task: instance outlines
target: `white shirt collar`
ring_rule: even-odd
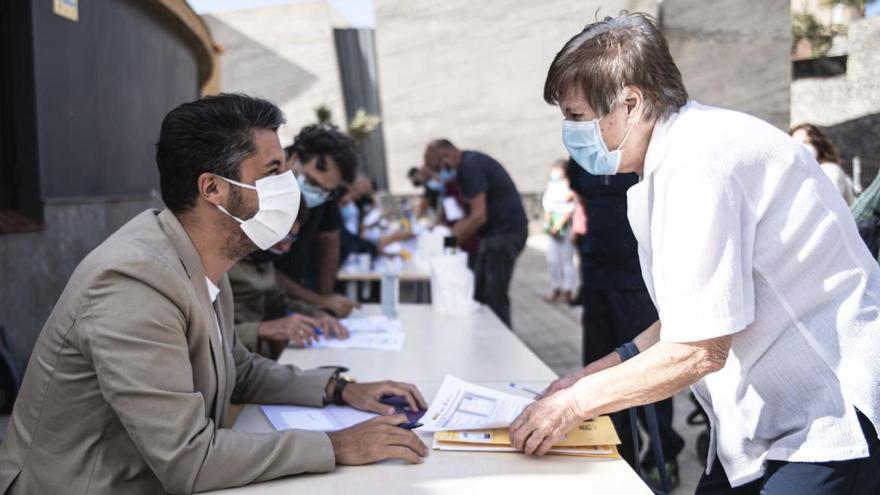
[[[696,102],[690,100],[684,106],[664,120],[659,120],[655,123],[647,152],[645,158],[642,178],[648,177],[662,164],[666,156],[668,145],[667,136],[673,124],[679,115],[696,105]]]
[[[215,302],[220,290],[208,277],[205,278],[210,299],[213,304]]]

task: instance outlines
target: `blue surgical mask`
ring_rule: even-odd
[[[591,121],[577,122],[564,119],[562,130],[563,143],[573,159],[590,174],[597,175],[615,175],[618,171],[622,154],[622,147],[629,134],[632,126],[628,128],[619,146],[613,151],[609,151],[601,135],[598,118]]]
[[[431,178],[426,182],[425,186],[430,190],[436,192],[443,192],[444,188],[444,182],[437,178]]]
[[[440,171],[439,178],[444,184],[455,179],[456,175],[455,171],[449,169],[445,169]]]
[[[305,175],[300,175],[297,179],[303,197],[308,208],[314,208],[321,205],[328,200],[329,194],[321,188],[307,181]]]

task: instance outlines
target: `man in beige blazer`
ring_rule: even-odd
[[[284,157],[276,132],[284,119],[279,109],[266,101],[241,95],[219,95],[182,105],[168,114],[162,124],[156,156],[166,210],[142,212],[88,255],[75,270],[36,343],[0,452],[0,494],[127,494],[184,493],[235,486],[298,473],[331,471],[336,464],[364,464],[392,457],[420,463],[428,450],[414,434],[396,426],[406,420],[377,401],[386,393],[405,396],[413,408],[426,406],[416,387],[398,382],[350,383],[332,369],[303,370],[278,364],[249,352],[234,332],[232,295],[225,271],[257,246],[238,220],[256,218],[258,192],[244,186],[285,172]],[[269,433],[243,433],[224,428],[222,422],[230,403],[284,403],[320,406],[332,400],[388,415],[332,434],[291,430]]]

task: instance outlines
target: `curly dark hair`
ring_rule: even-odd
[[[295,153],[303,163],[307,162],[317,156],[317,166],[319,170],[326,171],[325,157],[330,156],[338,166],[344,183],[350,183],[355,179],[358,166],[357,149],[354,140],[334,125],[322,124],[314,124],[302,128],[290,147],[291,153]]]
[[[165,204],[172,212],[179,213],[187,210],[194,206],[198,193],[197,181],[200,175],[207,172],[235,180],[239,180],[239,164],[256,152],[253,136],[256,129],[276,130],[285,121],[282,111],[271,102],[242,94],[219,94],[179,105],[166,115],[162,123],[158,142],[156,146],[156,161],[159,170],[161,195]]]
[[[839,150],[830,140],[823,131],[813,124],[807,123],[803,123],[791,128],[789,133],[792,135],[799,130],[803,130],[806,132],[810,142],[816,148],[817,154],[817,159],[818,163],[832,163],[839,164],[841,160]]]

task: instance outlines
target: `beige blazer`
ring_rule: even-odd
[[[249,353],[234,332],[232,295],[226,276],[220,282],[220,294],[212,308],[201,261],[186,232],[171,211],[147,211],[137,216],[87,256],[76,269],[38,338],[0,452],[0,494],[126,494],[185,493],[241,485],[297,473],[330,471],[335,465],[331,442],[325,433],[297,431],[246,434],[221,427],[229,403],[284,403],[321,406],[323,389],[332,371],[326,370],[302,371]],[[214,318],[215,308],[223,338],[221,343]]]

